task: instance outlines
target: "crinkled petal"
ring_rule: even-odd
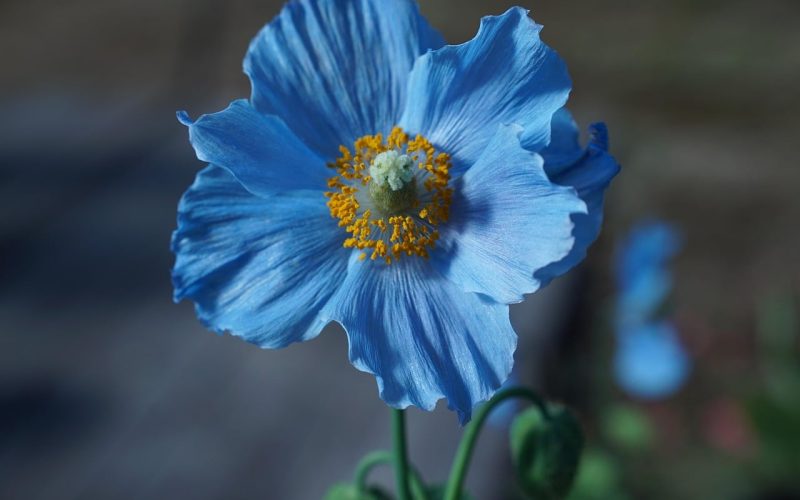
[[[252,42],[244,61],[244,70],[251,80],[253,105],[262,113],[279,115],[299,137],[326,158],[338,157],[338,145],[351,145],[353,140],[363,135],[389,131],[399,118],[406,100],[406,83],[415,59],[427,50],[444,45],[441,36],[426,23],[413,0],[296,0],[286,5],[278,16],[261,31]]]
[[[553,141],[543,152],[545,170],[552,181],[557,184],[574,188],[587,207],[587,213],[573,215],[575,243],[570,253],[560,260],[537,272],[535,276],[544,285],[573,268],[585,258],[589,246],[597,239],[602,225],[604,194],[611,181],[620,170],[618,163],[608,152],[608,140],[606,126],[598,122],[590,126],[591,139],[586,149],[581,149],[577,140],[578,133],[576,125],[567,111],[563,108],[553,118]]]
[[[472,293],[466,293],[441,275],[425,260],[410,257],[387,266],[381,262],[360,261],[354,253],[345,281],[324,312],[325,318],[338,321],[348,334],[350,362],[358,369],[376,375],[381,398],[389,405],[398,408],[414,405],[431,411],[439,398],[447,398],[449,408],[457,412],[462,423],[468,421],[474,406],[492,395],[507,378],[511,370],[517,339],[509,321],[508,307]]]
[[[501,126],[494,138],[475,163],[455,185],[455,193],[450,210],[451,218],[441,226],[438,248],[432,254],[432,260],[441,273],[466,291],[485,294],[501,304],[523,301],[524,294],[536,292],[540,284],[534,277],[534,272],[561,259],[570,252],[573,244],[571,215],[585,212],[586,208],[573,189],[552,183],[544,172],[542,156],[522,148],[519,137],[522,130],[519,126]]]
[[[317,335],[324,323],[319,320],[318,313],[338,287],[346,271],[349,252],[341,247],[341,231],[329,215],[320,192],[296,191],[263,198],[252,194],[241,186],[227,170],[212,165],[199,173],[194,183],[181,199],[178,214],[178,229],[173,233],[172,250],[177,255],[173,271],[174,297],[176,301],[187,298],[195,302],[198,316],[205,325],[220,333],[226,331],[266,348],[280,348],[292,342],[307,340]]]
[[[212,114],[207,114],[192,122],[183,111],[178,114],[179,120],[188,126],[190,139],[199,160],[226,168],[251,192],[260,195],[268,195],[275,192],[294,189],[311,189],[324,190],[330,173],[326,168],[324,161],[301,142],[278,117],[260,114],[245,100],[236,100],[225,110]]]
[[[499,16],[485,17],[475,38],[465,44],[444,47],[426,54],[418,59],[410,76],[407,105],[400,123],[409,132],[422,134],[439,147],[453,156],[455,171],[467,168],[475,162],[492,137],[498,125],[518,122],[525,130],[521,140],[525,148],[535,152],[542,150],[550,141],[550,124],[552,116],[567,100],[571,84],[565,65],[558,55],[538,38],[541,27],[528,17],[526,10],[516,7]]]
[[[551,123],[551,141],[541,152],[546,164],[547,175],[556,175],[581,160],[586,150],[580,146],[578,126],[567,108],[561,108],[553,115]]]

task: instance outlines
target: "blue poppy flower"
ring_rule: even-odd
[[[616,277],[619,290],[616,307],[616,324],[617,350],[614,360],[614,375],[621,388],[633,396],[646,399],[659,399],[670,395],[680,388],[688,376],[691,364],[688,356],[681,344],[675,327],[669,319],[659,318],[657,313],[672,290],[672,274],[668,266],[669,262],[680,250],[682,239],[678,231],[671,225],[657,220],[637,225],[623,242],[616,258]]]
[[[674,326],[669,321],[660,321],[641,325],[627,329],[618,336],[618,346],[614,360],[614,371],[617,382],[622,389],[633,396],[644,399],[659,399],[669,396],[682,387],[689,374],[690,368],[689,358],[681,344]]]
[[[639,224],[633,229],[621,246],[616,258],[616,279],[619,292],[617,300],[617,322],[620,328],[649,321],[664,302],[672,289],[672,274],[668,267],[668,263],[678,252],[682,245],[682,238],[678,231],[670,224],[656,221]]]
[[[427,24],[412,0],[300,0],[291,2],[251,42],[243,66],[252,83],[251,99],[235,101],[225,110],[193,120],[179,112],[198,158],[208,164],[181,200],[173,239],[175,300],[192,299],[201,322],[217,332],[230,332],[264,348],[279,348],[315,337],[328,322],[339,322],[347,333],[351,364],[376,376],[381,397],[391,406],[431,409],[443,397],[465,422],[476,404],[490,397],[510,374],[517,340],[508,318],[508,304],[519,301],[580,259],[597,230],[602,192],[617,166],[606,153],[602,134],[597,133],[586,151],[578,148],[573,124],[562,125],[570,81],[563,61],[539,39],[540,27],[520,7],[483,20],[473,41],[446,47],[440,35]],[[569,258],[569,264],[540,278],[538,271]],[[587,229],[582,229],[580,215],[588,215]]]

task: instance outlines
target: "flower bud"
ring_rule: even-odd
[[[565,497],[571,488],[577,470],[584,441],[580,424],[575,417],[567,408],[557,405],[549,405],[549,418],[545,418],[537,407],[531,408],[517,416],[512,425],[510,435],[512,456],[520,486],[526,494],[538,499],[559,499]]]

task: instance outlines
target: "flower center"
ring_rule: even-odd
[[[392,191],[399,191],[414,178],[414,173],[413,169],[414,161],[406,154],[402,154],[395,150],[390,150],[379,153],[373,161],[369,169],[369,173],[372,181],[372,186],[384,187],[388,186]]]
[[[449,186],[450,156],[436,151],[431,142],[419,135],[412,139],[399,127],[395,127],[384,141],[382,134],[363,136],[355,141],[352,150],[340,145],[341,156],[328,166],[337,170],[337,175],[328,180],[327,204],[332,217],[339,219],[339,225],[350,235],[343,242],[344,248],[357,248],[363,251],[360,258],[365,259],[369,253],[372,261],[382,257],[388,265],[404,256],[417,255],[427,259],[439,236],[438,225],[448,220],[453,191]]]

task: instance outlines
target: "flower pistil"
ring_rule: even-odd
[[[328,180],[329,191],[325,193],[331,216],[340,220],[338,224],[350,235],[343,242],[343,247],[363,250],[360,259],[365,259],[369,253],[372,261],[382,257],[388,265],[405,255],[428,258],[430,250],[434,248],[439,235],[437,227],[448,220],[453,191],[449,186],[451,161],[447,153],[437,151],[430,142],[419,134],[412,139],[399,127],[394,127],[385,140],[382,134],[365,135],[355,141],[352,149],[340,145],[340,157],[328,165],[337,170],[337,175]]]

